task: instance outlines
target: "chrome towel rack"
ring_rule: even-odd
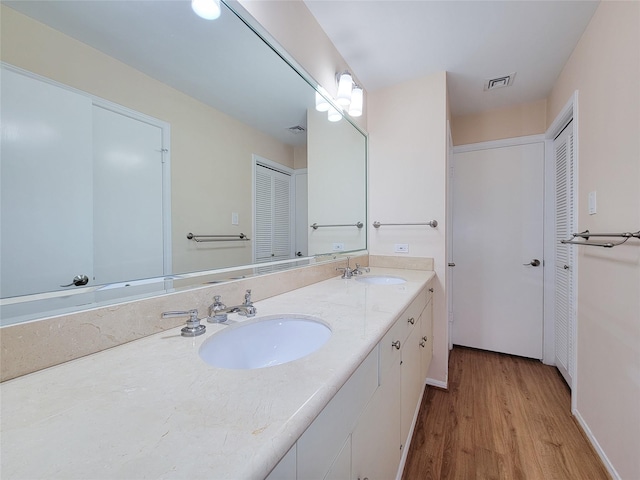
[[[238,235],[198,235],[191,233],[187,233],[187,239],[192,240],[196,242],[205,242],[228,241],[248,241],[250,240],[243,232]]]
[[[319,228],[324,227],[350,227],[354,226],[360,229],[362,228],[364,224],[362,222],[358,222],[354,224],[345,224],[325,225],[319,225],[315,223],[309,226],[315,230]]]
[[[573,233],[572,238],[559,241],[564,244],[571,244],[609,248],[623,244],[631,238],[635,238],[640,239],[640,231],[634,232],[610,233],[592,233],[587,230],[579,233]],[[602,237],[623,238],[623,240],[614,242],[588,242],[590,237]],[[575,238],[582,238],[586,241],[576,241]]]
[[[385,225],[392,226],[430,226],[433,228],[437,227],[438,223],[436,220],[433,220],[428,222],[414,223],[381,223],[378,221],[374,221],[373,223],[373,227],[377,229],[381,226]]]

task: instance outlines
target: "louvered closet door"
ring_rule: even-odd
[[[573,282],[574,248],[570,245],[560,243],[560,240],[569,238],[575,230],[574,211],[574,181],[573,126],[571,122],[554,141],[556,173],[556,228],[555,279],[555,327],[556,365],[571,388],[572,384],[573,358],[573,327],[575,320],[575,307]]]
[[[256,165],[256,223],[255,240],[256,262],[258,263],[292,258],[291,227],[291,176],[260,165]]]

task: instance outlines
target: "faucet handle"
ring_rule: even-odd
[[[224,323],[227,319],[227,313],[219,313],[227,309],[226,305],[221,302],[221,295],[214,295],[214,303],[209,306],[208,316],[207,321],[211,323]]]
[[[162,313],[162,318],[167,318],[184,316],[189,315],[189,318],[186,323],[186,326],[181,329],[181,335],[187,337],[193,337],[198,336],[204,333],[206,329],[206,326],[200,324],[200,320],[198,317],[198,313],[197,309],[192,309],[187,311],[170,311]]]
[[[214,302],[212,305],[213,307],[217,307],[226,308],[226,304],[225,306],[224,303],[221,302],[221,296],[219,295],[215,295],[214,298]]]
[[[257,312],[257,308],[253,305],[251,297],[251,290],[247,288],[245,295],[244,305],[245,309],[240,311],[238,315],[244,316],[251,317],[255,316]]]

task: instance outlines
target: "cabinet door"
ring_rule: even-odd
[[[401,350],[401,439],[404,445],[407,441],[419,397],[424,383],[421,378],[421,346],[420,346],[422,330],[420,326],[421,316],[418,323],[412,330]]]
[[[395,478],[401,457],[400,444],[400,364],[398,359],[385,373],[383,382],[378,388],[359,420],[352,434],[352,467],[351,478],[354,480],[367,478],[371,480],[379,479],[386,480]]]
[[[376,348],[368,356],[350,378],[297,441],[297,479],[319,479],[324,478],[338,456],[343,445],[357,422],[359,416],[374,394],[378,386],[378,349]]]
[[[341,451],[323,480],[344,480],[350,478],[351,472],[351,459],[352,455],[351,444],[351,436],[349,436]]]
[[[421,379],[423,384],[427,377],[433,350],[433,301],[430,301],[423,312],[421,325],[422,333],[420,345],[421,345]]]

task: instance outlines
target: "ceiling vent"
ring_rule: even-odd
[[[306,130],[303,126],[297,125],[295,126],[289,127],[288,130],[293,133],[296,134],[305,132]]]
[[[511,86],[514,80],[516,73],[514,72],[510,74],[498,77],[491,79],[486,80],[484,86],[484,90],[487,91],[505,87]]]

